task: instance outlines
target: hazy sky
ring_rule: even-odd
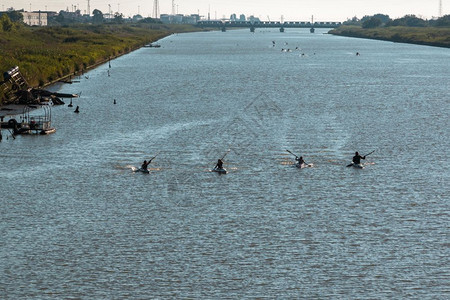
[[[428,19],[439,15],[439,0],[279,0],[275,1],[269,0],[174,0],[175,13],[186,14],[200,13],[200,15],[207,17],[209,10],[211,19],[216,18],[229,17],[232,13],[249,15],[253,15],[263,20],[280,20],[282,14],[285,21],[294,20],[309,20],[313,14],[315,21],[343,21],[354,16],[361,17],[378,13],[388,14],[392,18],[398,18],[410,13]],[[87,10],[87,0],[75,0],[71,1],[57,0],[0,0],[2,11],[12,6],[16,9],[33,10],[49,10],[58,11],[68,9],[72,12],[73,7],[79,8],[83,13]],[[154,0],[90,0],[90,10],[98,9],[105,13],[109,10],[110,3],[112,12],[118,11],[126,16],[132,16],[139,13],[145,17],[152,16]],[[172,13],[172,0],[158,0],[161,14]],[[450,0],[442,0],[442,15],[450,14]]]

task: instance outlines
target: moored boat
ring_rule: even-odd
[[[158,48],[162,46],[158,44],[148,44],[143,47],[152,48]]]

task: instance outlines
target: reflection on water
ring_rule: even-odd
[[[53,107],[54,135],[34,137],[24,136],[0,142],[1,208],[0,293],[5,298],[225,298],[256,297],[347,298],[445,298],[448,293],[448,276],[449,178],[449,98],[449,54],[447,49],[336,37],[300,30],[250,32],[239,30],[224,33],[214,32],[173,35],[160,41],[161,48],[143,48],[92,71],[77,84],[54,87],[64,92],[83,92],[73,103],[80,106],[80,114],[67,107]],[[366,169],[346,168],[354,152],[368,153]],[[230,173],[220,176],[209,171],[230,148],[224,164]],[[287,150],[301,156],[315,167],[302,169],[293,167],[294,157]],[[147,174],[131,171],[158,153]]]

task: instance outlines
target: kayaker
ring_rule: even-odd
[[[361,159],[365,159],[365,156],[360,156],[358,152],[355,152],[355,156],[353,157],[352,162],[355,164],[359,164],[361,163]]]
[[[143,170],[147,170],[148,166],[151,162],[151,160],[148,161],[148,163],[145,159],[143,163],[141,166],[141,167]]]
[[[299,165],[306,164],[305,161],[304,161],[302,156],[300,157],[296,157],[295,159]]]
[[[218,159],[218,161],[215,167],[217,169],[223,169],[223,163],[222,159]]]
[[[79,113],[79,106],[77,106],[75,111],[73,112],[78,113]]]

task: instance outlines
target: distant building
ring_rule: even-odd
[[[161,14],[160,17],[161,22],[167,24],[196,24],[200,17],[198,14],[186,15],[179,14],[173,15],[165,14]]]
[[[249,21],[252,23],[260,23],[260,19],[252,15],[248,18],[248,22]]]
[[[239,17],[239,19],[238,19],[236,14],[234,12],[230,17],[230,21],[246,21],[246,16],[243,14],[242,13]]]
[[[103,16],[104,21],[108,22],[114,19],[114,14],[112,13],[104,13]]]
[[[66,11],[62,10],[59,13],[60,16],[61,14],[64,18],[69,19],[75,20],[80,18],[81,16],[81,11],[79,10],[74,11],[76,12],[71,12],[67,10]]]
[[[144,19],[141,15],[137,14],[138,15],[134,15],[132,18],[132,21],[135,22],[136,22],[140,21]]]
[[[160,19],[162,23],[168,24],[172,23],[172,19],[171,17],[173,16],[166,14],[160,14]]]
[[[188,16],[184,16],[183,21],[183,23],[188,24],[195,24],[200,20],[200,16],[197,14],[192,14]]]
[[[47,14],[48,13],[39,11],[37,12],[22,12],[23,18],[23,22],[28,25],[31,26],[48,26],[48,21]]]

